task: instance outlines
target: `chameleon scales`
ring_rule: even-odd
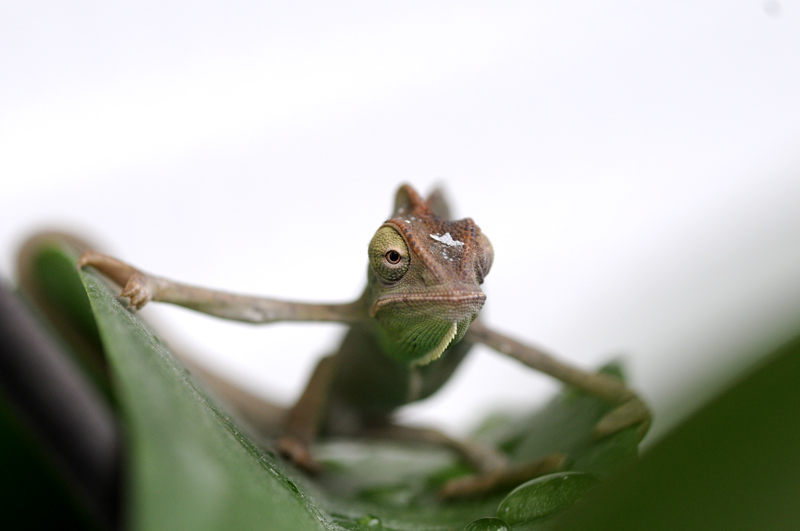
[[[457,451],[475,470],[474,474],[447,482],[439,493],[445,498],[473,496],[508,487],[563,466],[564,456],[553,455],[532,463],[511,464],[499,451],[473,441],[459,441],[435,430],[403,426],[392,422],[392,414],[398,407],[430,396],[446,382],[474,344],[481,343],[524,364],[592,394],[615,406],[594,428],[595,437],[603,437],[635,425],[642,438],[650,425],[650,413],[641,399],[621,381],[606,374],[583,371],[490,328],[478,316],[486,298],[480,287],[493,262],[493,249],[488,239],[471,219],[449,220],[449,209],[439,189],[425,199],[407,184],[397,190],[393,215],[378,228],[368,247],[369,264],[366,289],[356,301],[340,304],[313,304],[231,294],[187,285],[145,273],[114,258],[91,250],[81,254],[79,266],[91,266],[124,288],[120,296],[129,298],[131,307],[138,310],[151,301],[172,303],[226,319],[258,323],[285,321],[340,322],[350,327],[337,352],[320,360],[299,400],[284,414],[277,445],[280,452],[299,467],[313,473],[321,469],[311,452],[314,441],[324,435],[391,438],[440,444]]]

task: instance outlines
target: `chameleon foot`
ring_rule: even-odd
[[[140,310],[146,304],[153,299],[155,288],[151,278],[141,273],[137,272],[132,275],[119,296],[129,298],[130,302],[130,307]]]
[[[149,276],[130,265],[104,254],[94,251],[86,251],[80,257],[77,263],[79,267],[91,266],[124,288],[120,296],[130,298],[130,307],[138,310],[153,299],[157,288],[155,279]]]
[[[278,440],[277,447],[279,453],[291,461],[294,465],[308,473],[314,475],[321,473],[323,469],[322,464],[315,460],[310,453],[308,445],[293,437],[289,436],[283,436]]]
[[[464,477],[457,478],[449,481],[439,490],[438,495],[441,499],[450,500],[455,499],[477,497],[512,488],[528,480],[561,470],[564,466],[567,460],[566,456],[562,454],[552,454],[542,459],[516,465],[512,465],[489,472],[484,472]]]

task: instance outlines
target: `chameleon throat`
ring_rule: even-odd
[[[417,367],[427,365],[440,357],[455,337],[456,337],[458,328],[458,322],[453,322],[451,326],[438,345],[425,355],[411,362],[411,366]]]

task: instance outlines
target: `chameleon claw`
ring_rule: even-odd
[[[147,277],[139,273],[135,273],[129,279],[120,295],[122,297],[126,297],[130,299],[130,307],[140,311],[153,297],[153,292]]]
[[[154,298],[156,286],[152,278],[126,263],[104,254],[92,250],[83,252],[79,258],[77,264],[81,268],[89,266],[93,267],[119,285],[124,286],[120,296],[130,298],[130,308],[139,310]]]

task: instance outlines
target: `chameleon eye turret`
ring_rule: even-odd
[[[410,260],[409,251],[404,239],[395,229],[384,225],[376,233],[369,246],[369,259],[370,267],[381,282],[389,284],[399,281],[408,271]]]
[[[485,234],[481,233],[479,236],[481,244],[477,247],[482,251],[477,255],[477,264],[476,271],[478,274],[478,283],[482,284],[485,278],[488,274],[491,268],[493,261],[493,248],[488,238]]]

